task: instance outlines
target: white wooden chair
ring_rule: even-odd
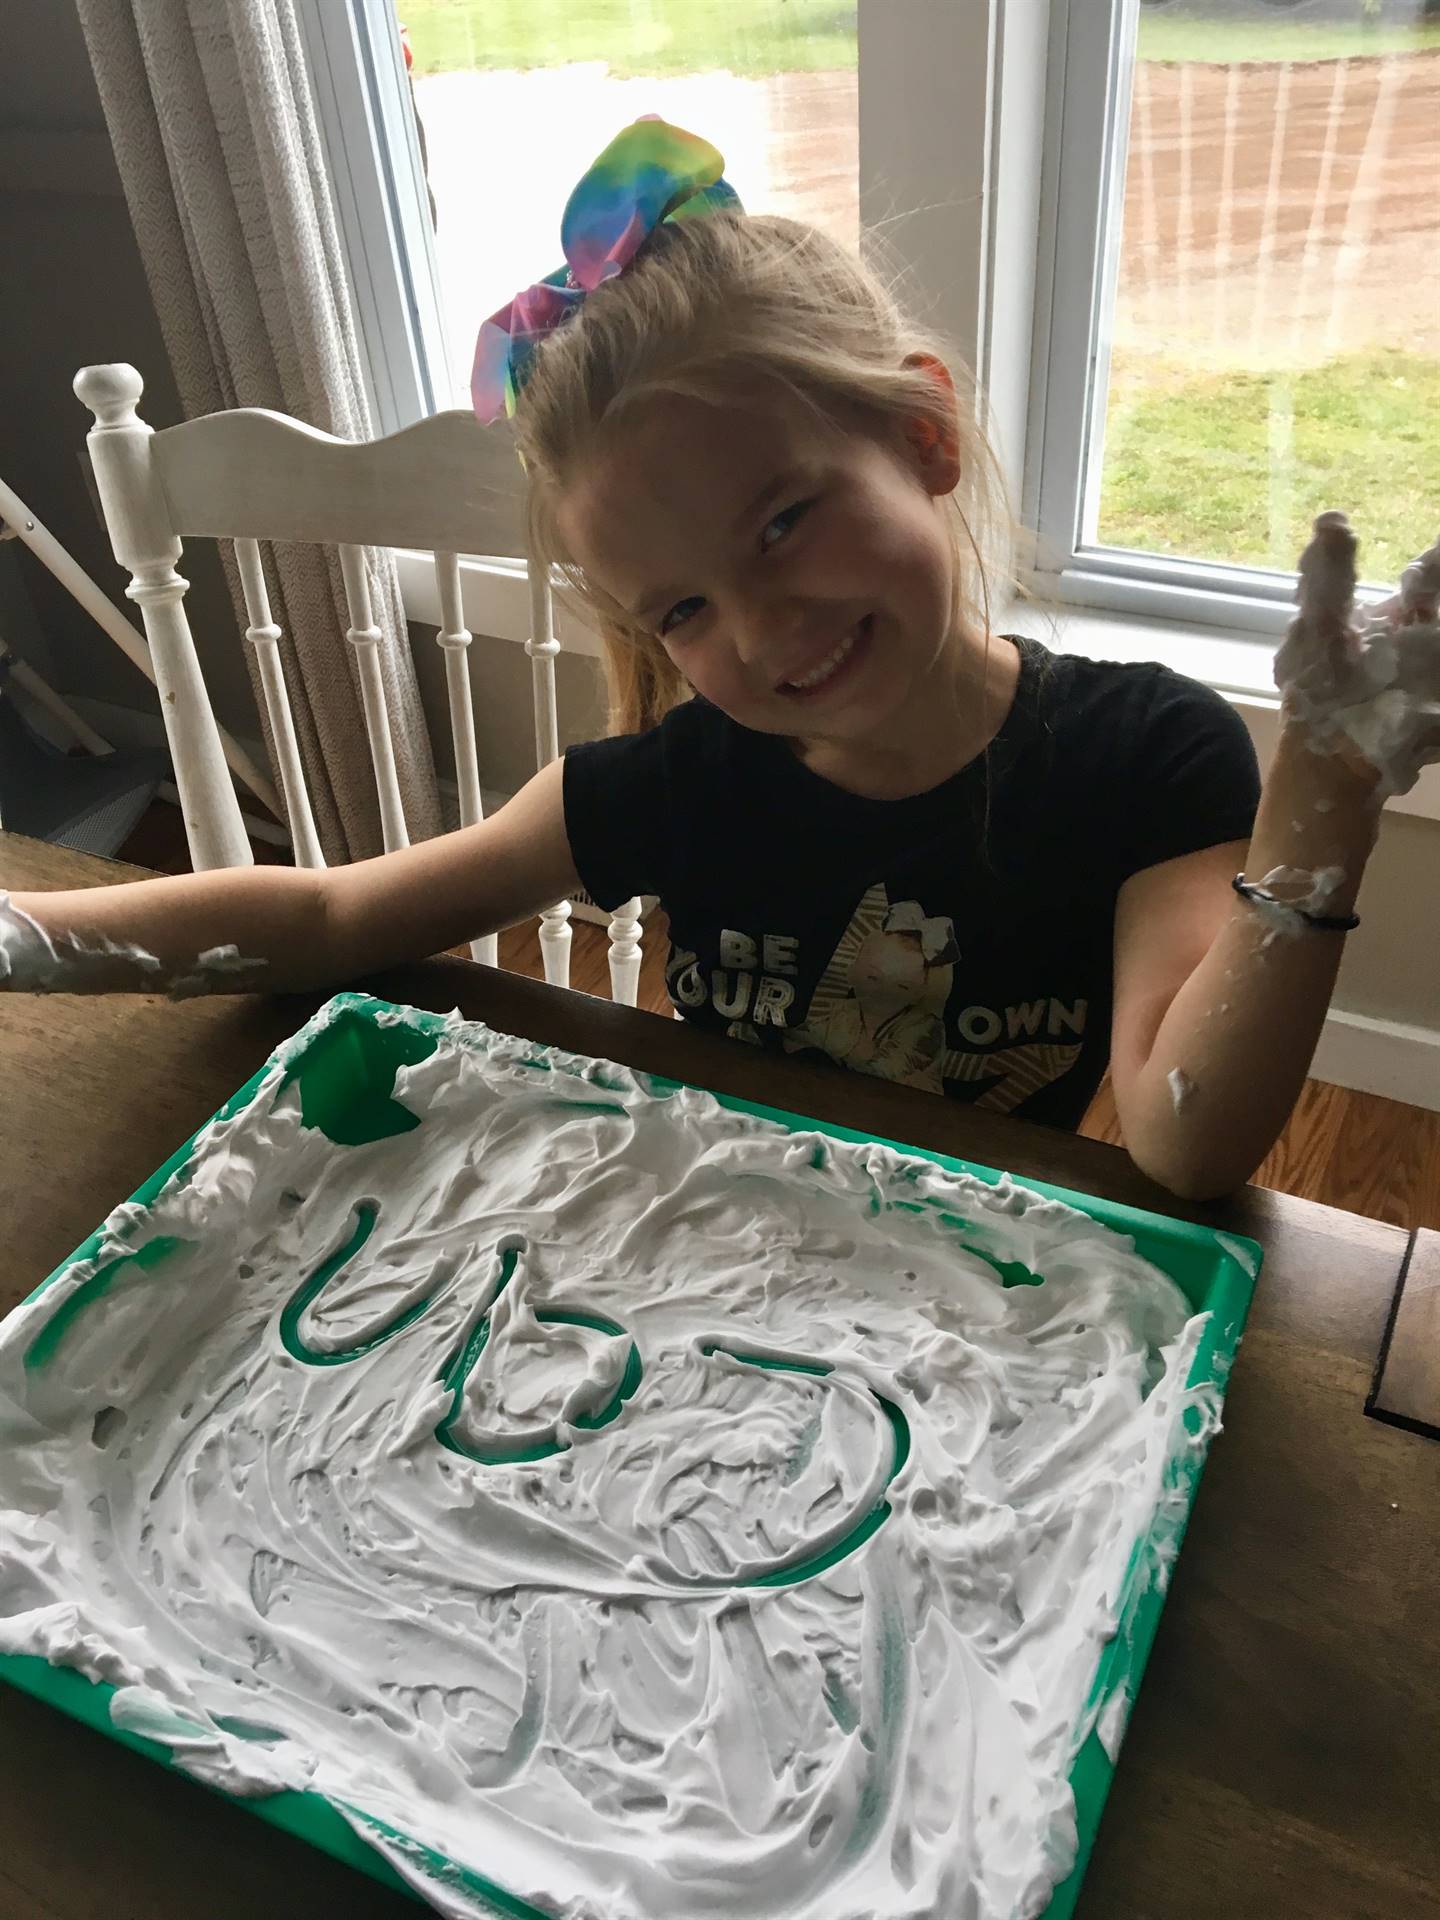
[[[96,418],[88,442],[113,551],[132,577],[128,593],[142,611],[195,869],[248,864],[252,857],[183,604],[188,584],[177,571],[183,536],[232,538],[248,611],[247,641],[256,649],[297,864],[324,865],[303,774],[257,542],[264,540],[307,541],[338,546],[350,624],[346,636],[356,654],[386,851],[408,844],[378,655],[382,634],[374,624],[362,550],[368,546],[421,548],[434,554],[462,826],[483,818],[467,660],[472,635],[463,621],[459,553],[524,554],[524,480],[507,426],[485,427],[463,410],[441,413],[390,437],[364,443],[346,443],[267,409],[235,409],[155,432],[135,412],[144,384],[134,367],[118,364],[83,368],[74,389]],[[549,581],[531,574],[529,638],[538,761],[543,765],[558,754],[554,615]],[[638,900],[630,900],[609,921],[610,973],[614,998],[635,1005],[641,958]],[[541,914],[540,943],[547,981],[568,986],[571,903],[562,900]],[[473,943],[474,958],[497,965],[497,942],[492,935]]]

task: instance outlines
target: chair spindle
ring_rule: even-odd
[[[532,692],[536,737],[537,767],[544,767],[558,756],[558,720],[554,661],[561,649],[554,632],[552,595],[544,569],[531,566],[529,572],[531,623],[525,648],[532,661]],[[570,927],[571,905],[567,898],[542,911],[540,933],[541,956],[547,983],[568,987],[572,936]]]
[[[461,826],[469,827],[484,819],[476,746],[468,658],[472,635],[464,621],[458,556],[455,552],[435,551],[434,560],[442,619],[436,639],[444,654]],[[497,936],[491,934],[470,942],[474,960],[493,967],[499,965]]]
[[[350,625],[345,636],[356,652],[372,762],[375,772],[385,852],[391,852],[409,845],[398,781],[384,689],[379,666],[380,629],[374,624],[364,548],[347,544],[339,547]]]
[[[319,869],[325,865],[304,776],[278,645],[282,631],[273,621],[258,543],[255,539],[238,538],[233,542],[249,620],[246,637],[255,650],[279,767],[296,866]]]

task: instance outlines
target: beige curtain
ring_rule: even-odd
[[[283,411],[339,437],[363,439],[372,432],[336,222],[292,0],[76,0],[139,246],[184,409],[190,418],[237,405]],[[333,553],[287,543],[265,556],[297,732],[327,860],[358,859],[381,850],[380,823],[339,568]],[[409,832],[418,841],[441,828],[434,773],[392,556],[372,549],[369,558],[375,617],[382,631],[381,663]],[[243,631],[243,604],[228,542],[221,549]],[[274,761],[255,658],[245,648],[258,708]]]

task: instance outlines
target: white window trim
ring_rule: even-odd
[[[1103,569],[1077,553],[1078,487],[1057,494],[1052,465],[1042,495],[1040,455],[1048,434],[1063,435],[1078,476],[1084,417],[1076,401],[1096,339],[1100,137],[1095,123],[1110,89],[1129,77],[1116,54],[1136,0],[857,0],[861,67],[859,167],[862,226],[878,227],[907,269],[909,298],[979,371],[988,400],[987,424],[1025,524],[1041,527],[1041,553],[1058,528],[1072,530],[1064,567],[1028,567],[1025,578],[1059,612],[1059,630],[1022,606],[1007,623],[1094,658],[1160,660],[1224,693],[1245,714],[1264,756],[1278,710],[1271,669],[1273,647],[1293,608],[1294,577],[1107,553]],[[437,273],[390,0],[298,0],[324,138],[335,156],[336,197],[380,430],[391,433],[433,409],[425,358],[414,343],[429,340],[429,365],[443,366]],[[474,633],[523,643],[530,633],[523,565],[504,556],[461,559],[464,616]],[[436,625],[440,612],[430,555],[403,551],[397,558],[408,617]],[[366,57],[374,61],[385,136],[413,155],[404,179],[386,184],[362,73]],[[1389,802],[1390,809],[1440,821],[1440,769],[1430,767],[1410,795]],[[595,632],[561,611],[557,636],[567,651],[596,658],[602,650]],[[1079,271],[1089,302],[1067,296],[1055,320],[1055,287]],[[1062,62],[1079,58],[1086,86],[1065,98]]]
[[[429,209],[393,0],[295,0],[322,140],[329,158],[334,203],[349,274],[372,419],[378,436],[395,433],[437,410],[432,370],[444,366],[444,331]],[[389,155],[400,156],[408,162],[391,164]]]

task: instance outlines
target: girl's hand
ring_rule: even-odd
[[[59,989],[67,977],[76,981],[113,981],[117,971],[112,961],[126,951],[107,941],[88,947],[65,935],[54,940],[32,916],[13,903],[7,892],[0,891],[0,989],[37,992]],[[130,951],[139,972],[158,974],[161,968],[157,958],[135,947]]]
[[[1356,540],[1343,513],[1325,512],[1313,522],[1314,535],[1299,562],[1298,611],[1275,658],[1275,677],[1288,719],[1316,752],[1337,755],[1356,771],[1378,776],[1375,790],[1379,798],[1409,791],[1425,765],[1440,760],[1440,541],[1406,568],[1397,594],[1371,607],[1358,623],[1354,615]]]

